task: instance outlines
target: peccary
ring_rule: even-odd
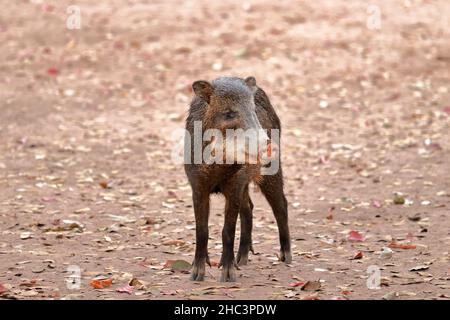
[[[281,248],[279,258],[286,263],[291,263],[292,259],[288,221],[287,201],[284,194],[281,165],[275,174],[267,175],[261,175],[262,162],[253,164],[245,163],[214,163],[210,164],[202,163],[185,163],[185,171],[192,189],[196,226],[196,245],[195,256],[191,273],[191,279],[195,281],[203,281],[205,274],[205,263],[210,264],[207,247],[208,243],[208,226],[210,198],[211,193],[220,193],[224,195],[226,201],[224,223],[222,234],[223,251],[219,265],[222,269],[221,282],[236,281],[236,274],[235,270],[238,266],[247,264],[249,252],[253,253],[252,240],[252,216],[253,204],[249,194],[249,183],[254,182],[260,189],[270,205],[275,216],[278,227]],[[217,129],[224,133],[228,129],[249,129],[264,130],[270,137],[270,129],[280,129],[280,121],[264,91],[256,85],[256,81],[254,77],[244,79],[232,77],[221,77],[211,82],[203,81],[195,81],[192,86],[195,95],[191,103],[186,123],[186,130],[189,134],[185,144],[185,155],[189,155],[191,160],[194,156],[194,123],[199,120],[202,125],[202,134],[209,129]],[[236,258],[234,258],[234,242],[237,219],[240,215],[241,228],[240,243]],[[203,141],[201,148],[206,147]]]

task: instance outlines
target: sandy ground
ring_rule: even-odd
[[[381,10],[380,30],[371,27],[376,7],[368,7],[366,1],[176,1],[76,1],[81,9],[81,30],[66,29],[67,6],[74,1],[34,1],[12,1],[0,14],[0,298],[45,299],[450,299],[450,138],[450,5],[447,0],[370,1]],[[277,261],[278,241],[274,217],[260,193],[254,192],[254,245],[257,255],[250,255],[250,264],[238,270],[238,283],[219,284],[220,269],[208,267],[206,282],[191,282],[187,273],[170,270],[171,260],[192,261],[195,244],[194,218],[190,191],[182,166],[170,162],[173,129],[182,128],[192,94],[190,84],[197,79],[212,79],[221,75],[254,76],[270,97],[283,123],[282,143],[285,190],[288,199],[294,261],[289,267]],[[212,198],[209,250],[212,262],[220,261],[223,198]],[[66,282],[71,265],[81,268],[81,288],[69,288]],[[368,289],[369,265],[381,270],[380,289]],[[129,294],[116,291],[125,287],[134,278]],[[380,254],[382,248],[392,246],[392,254]],[[350,233],[361,238],[351,242]],[[313,286],[302,287],[308,280]]]

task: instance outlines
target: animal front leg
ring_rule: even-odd
[[[196,281],[203,281],[205,274],[205,263],[210,264],[209,260],[207,247],[209,234],[208,229],[209,207],[209,195],[205,194],[199,194],[194,191],[193,196],[194,208],[196,224],[196,245],[195,256],[191,273],[191,280]]]

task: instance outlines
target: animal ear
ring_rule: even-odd
[[[258,90],[256,83],[256,79],[252,76],[245,78],[245,82],[249,88],[250,88],[254,95],[255,92],[256,94],[257,88]]]
[[[212,85],[208,82],[207,81],[199,80],[200,81],[195,81],[192,86],[193,90],[196,95],[204,100],[208,103],[210,102],[210,98],[212,93],[213,93],[213,89]]]

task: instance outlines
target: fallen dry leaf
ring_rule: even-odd
[[[416,245],[408,244],[404,244],[393,242],[391,242],[388,246],[389,248],[396,249],[416,249]]]
[[[99,181],[99,186],[103,188],[104,189],[109,189],[110,187],[109,183],[105,181],[101,181],[100,183]]]
[[[371,203],[372,207],[377,208],[381,208],[382,206],[380,202],[376,200],[371,200]]]
[[[0,295],[1,295],[8,291],[8,290],[4,285],[0,283]]]
[[[162,243],[163,245],[174,246],[180,246],[185,244],[185,241],[179,240],[169,240],[167,241],[166,241]]]
[[[189,271],[192,267],[191,263],[188,262],[184,260],[167,260],[164,266],[165,269],[169,269],[173,271],[179,271],[184,272]]]
[[[320,281],[307,281],[301,288],[301,290],[306,291],[316,291],[320,290],[321,286],[321,285]]]
[[[449,115],[450,115],[450,106],[446,107],[445,108],[444,106],[443,111]]]
[[[293,287],[297,287],[302,286],[306,283],[302,282],[293,282],[288,284],[290,285],[288,286]]]
[[[340,292],[342,293],[340,294],[345,295],[349,295],[353,292],[346,290],[344,290]]]
[[[47,74],[51,76],[57,76],[59,74],[59,70],[55,68],[48,68],[47,70]]]
[[[147,289],[147,283],[146,283],[143,281],[136,279],[138,278],[132,278],[128,284],[128,285],[133,287],[138,290],[143,290]]]
[[[449,15],[448,1],[383,1],[383,29],[376,32],[377,46],[370,45],[374,32],[363,23],[368,18],[365,5],[356,8],[352,1],[330,1],[325,14],[321,1],[308,1],[306,5],[296,5],[291,1],[246,1],[228,6],[218,1],[200,1],[195,15],[190,7],[171,1],[156,1],[145,11],[134,1],[116,0],[114,9],[96,14],[99,4],[84,2],[82,28],[101,37],[78,37],[76,32],[59,32],[65,7],[55,1],[8,1],[8,11],[21,13],[0,16],[0,38],[7,40],[1,51],[0,83],[3,111],[0,119],[0,282],[9,291],[1,297],[49,299],[59,292],[63,299],[189,298],[198,284],[192,284],[187,273],[195,253],[195,220],[192,190],[182,167],[169,158],[175,143],[169,141],[170,134],[184,125],[193,93],[192,82],[202,75],[209,80],[228,73],[253,73],[274,104],[282,123],[284,184],[291,214],[293,263],[286,267],[276,259],[279,235],[274,217],[261,192],[254,197],[254,243],[260,254],[250,256],[252,263],[236,271],[237,280],[243,282],[245,292],[214,289],[201,298],[265,299],[274,297],[297,299],[319,292],[321,300],[339,296],[357,299],[377,299],[394,290],[403,298],[402,287],[418,294],[408,298],[429,300],[448,293],[450,283],[449,258],[450,235],[443,215],[450,206],[448,174],[450,104],[448,78],[450,57],[447,31],[436,17]],[[210,258],[219,261],[222,252],[223,198],[212,198],[208,225]],[[366,279],[371,276],[365,269],[372,264],[381,267],[380,290],[367,290]],[[64,270],[73,264],[81,266],[82,290],[65,290],[65,280],[75,280],[75,274]],[[112,279],[112,286],[95,291],[90,284],[99,274]],[[324,277],[320,291],[301,291],[307,280],[316,280]],[[221,271],[206,267],[207,285],[217,285]],[[299,45],[291,37],[306,28],[317,31]],[[184,259],[179,272],[172,262],[163,269],[167,259]],[[275,157],[279,152],[273,143],[264,156]],[[427,264],[426,260],[435,260],[428,270],[408,271]],[[132,295],[115,291],[128,285],[134,288]],[[403,8],[419,22],[401,18]],[[109,27],[120,19],[119,33]],[[292,72],[300,68],[304,71],[300,80]],[[352,32],[339,32],[343,26],[351,26]],[[257,24],[263,14],[267,28]],[[348,239],[350,230],[357,232],[358,237]],[[247,42],[249,34],[260,40]],[[340,35],[330,40],[326,33]],[[407,280],[415,285],[402,286]]]
[[[406,200],[404,196],[400,195],[399,196],[398,194],[394,196],[393,203],[397,205],[401,205],[405,204]]]
[[[359,232],[355,231],[350,231],[348,235],[348,241],[355,242],[360,242],[364,241],[364,237]]]
[[[90,284],[94,289],[102,289],[111,286],[112,282],[112,279],[95,279],[91,281]]]
[[[133,293],[134,287],[129,285],[125,285],[127,286],[121,287],[116,289],[117,292],[122,293],[126,293],[131,295]]]
[[[354,255],[352,259],[355,260],[364,258],[363,257],[363,253],[360,251],[358,252]]]

